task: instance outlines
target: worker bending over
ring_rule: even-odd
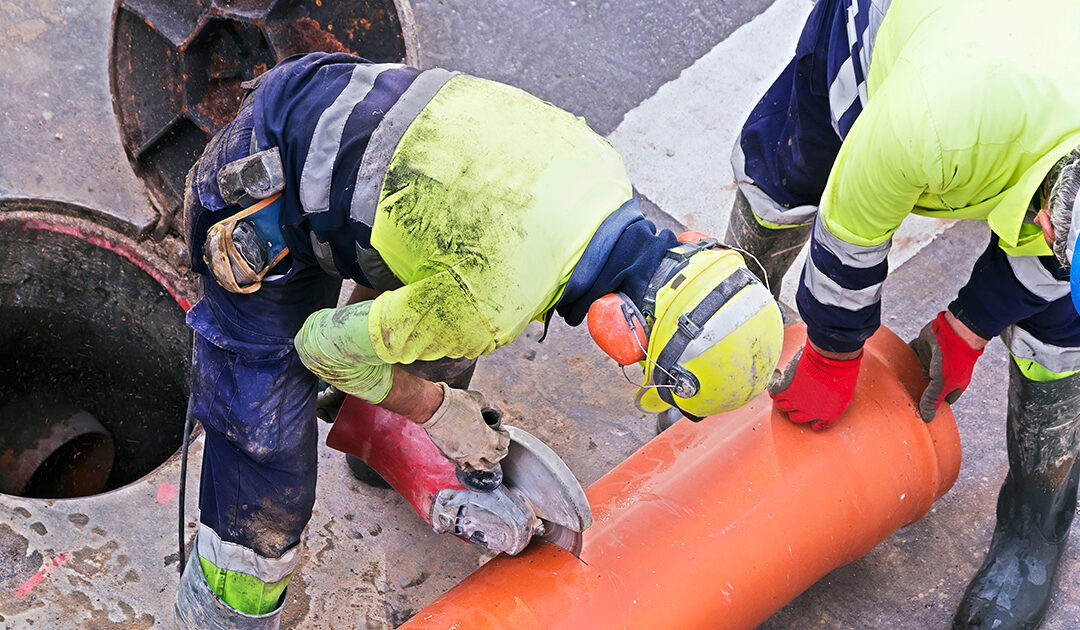
[[[196,333],[192,411],[206,429],[196,552],[184,571],[176,610],[183,626],[270,627],[277,625],[288,581],[299,560],[301,533],[310,517],[316,481],[316,378],[420,423],[441,453],[465,471],[490,471],[507,452],[508,435],[483,421],[484,396],[417,377],[402,366],[447,358],[474,358],[513,341],[532,320],[548,321],[554,312],[576,326],[597,301],[598,340],[625,363],[644,358],[646,381],[639,392],[642,406],[657,412],[670,404],[695,417],[736,407],[760,392],[779,357],[780,311],[737,254],[706,239],[683,243],[643,218],[618,154],[582,120],[510,86],[438,69],[424,71],[396,64],[372,64],[348,55],[318,53],[289,58],[253,82],[236,118],[214,138],[188,177],[186,216],[194,269],[202,275],[202,297],[187,317]],[[369,289],[365,300],[334,309],[342,277]]]
[[[993,233],[959,295],[911,343],[931,376],[918,408],[924,420],[931,422],[942,402],[954,402],[968,385],[974,365],[988,340],[1000,335],[1010,352],[1007,424],[1009,471],[999,496],[996,529],[984,564],[968,587],[954,619],[953,628],[1033,628],[1041,622],[1049,605],[1055,573],[1074,513],[1077,484],[1077,428],[1080,422],[1080,319],[1071,304],[1067,275],[1046,244],[1039,222],[1047,223],[1047,207],[1071,207],[1076,192],[1075,151],[1080,143],[1080,65],[1074,46],[1080,27],[1080,4],[1064,0],[1037,3],[1001,0],[822,0],[813,8],[790,63],[748,117],[731,157],[739,188],[727,239],[761,259],[775,292],[801,246],[810,239],[810,253],[800,278],[796,301],[809,341],[770,389],[777,405],[793,420],[822,430],[835,424],[854,393],[863,343],[880,325],[880,298],[892,236],[907,214],[987,221]]]

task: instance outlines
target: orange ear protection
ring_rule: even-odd
[[[591,305],[587,315],[588,327],[590,334],[599,347],[619,364],[625,366],[645,360],[649,329],[648,319],[624,293],[611,293],[600,298]],[[688,230],[677,237],[681,243],[698,243],[712,247],[716,242],[703,233]],[[653,297],[659,286],[649,287]],[[666,283],[670,277],[664,277],[659,285]]]
[[[644,315],[624,293],[612,293],[599,298],[590,307],[587,317],[588,327],[590,334],[599,347],[620,365],[629,365],[644,360],[646,355],[647,334]]]
[[[680,234],[677,238],[678,242],[689,243],[696,243],[712,239],[707,235],[697,231],[687,231]]]

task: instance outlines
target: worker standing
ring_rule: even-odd
[[[1007,424],[1009,471],[999,495],[996,528],[984,563],[968,587],[954,617],[953,628],[1035,628],[1050,604],[1055,573],[1075,510],[1077,483],[1077,431],[1080,421],[1080,320],[1071,304],[1067,274],[1042,237],[1048,207],[1070,207],[1077,192],[1076,151],[1080,141],[1080,61],[1074,53],[1075,34],[1080,31],[1080,4],[1063,0],[1034,4],[1012,0],[822,0],[812,9],[791,62],[750,113],[731,156],[739,188],[726,239],[760,258],[775,294],[786,271],[808,238],[810,248],[795,301],[807,328],[808,343],[769,388],[776,403],[793,420],[820,430],[833,426],[849,403],[858,377],[862,345],[880,324],[880,300],[892,235],[910,212],[943,219],[985,219],[993,233],[964,288],[912,343],[931,378],[918,407],[924,421],[931,422],[942,402],[954,402],[969,384],[973,367],[988,340],[1000,335],[1010,352]]]
[[[185,215],[193,268],[202,275],[202,297],[187,317],[196,333],[191,411],[207,431],[200,491],[200,524],[193,553],[181,579],[176,612],[183,628],[276,628],[314,499],[316,458],[315,404],[317,379],[420,423],[441,453],[465,472],[490,472],[507,453],[507,432],[484,423],[484,395],[419,378],[406,369],[418,362],[478,356],[513,341],[532,320],[548,321],[556,312],[574,326],[593,310],[598,343],[625,363],[642,360],[647,374],[638,395],[646,409],[676,406],[689,416],[703,416],[738,406],[762,390],[780,353],[780,311],[737,254],[705,238],[683,244],[642,217],[619,155],[583,121],[513,87],[439,69],[425,71],[397,64],[372,64],[350,55],[317,53],[289,58],[254,81],[235,119],[212,140],[188,178]],[[342,276],[361,285],[358,302],[333,309]]]

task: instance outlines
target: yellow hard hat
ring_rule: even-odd
[[[653,315],[644,364],[645,379],[637,394],[638,405],[643,411],[660,412],[674,405],[687,416],[699,418],[737,408],[763,391],[779,360],[783,337],[782,315],[769,291],[749,272],[741,255],[733,250],[712,247],[716,241],[683,244],[669,251],[655,276],[656,288],[651,286],[646,299],[645,310]]]

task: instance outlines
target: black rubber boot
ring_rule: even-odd
[[[417,361],[403,367],[413,375],[435,382],[445,382],[451,387],[458,389],[468,389],[478,359],[458,358],[446,358],[432,361]],[[355,456],[346,454],[346,462],[354,478],[371,487],[387,489],[391,487],[378,473],[362,460]]]
[[[1014,362],[1010,361],[1007,431],[1009,471],[999,495],[997,507],[997,522],[987,557],[967,589],[954,618],[953,630],[969,629],[1006,630],[1037,628],[1044,618],[1052,596],[1059,559],[1065,548],[1076,505],[1077,485],[1080,469],[1076,464],[1080,415],[1080,374],[1052,382],[1034,382],[1021,375]]]
[[[759,223],[752,210],[748,201],[741,191],[737,190],[730,216],[724,243],[747,252],[757,259],[757,263],[748,257],[746,264],[749,269],[770,288],[774,298],[778,299],[783,278],[810,236],[812,224],[776,229],[767,228]]]

